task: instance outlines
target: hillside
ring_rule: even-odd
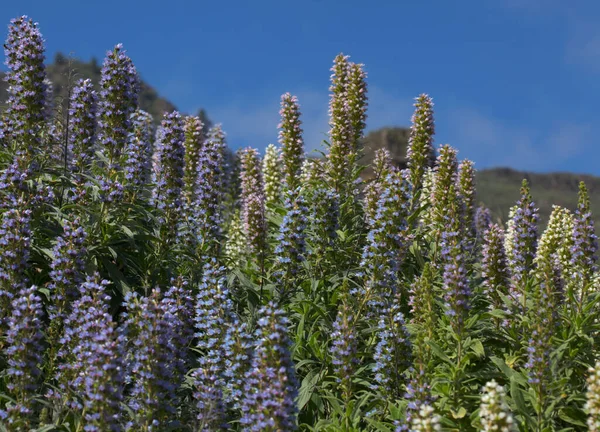
[[[588,175],[568,173],[534,173],[517,171],[509,168],[482,169],[476,173],[476,187],[478,195],[478,201],[489,208],[496,218],[506,220],[510,207],[514,205],[519,198],[519,192],[522,180],[526,179],[530,182],[532,196],[536,205],[540,210],[540,225],[545,225],[551,212],[553,204],[561,205],[572,210],[576,207],[578,186],[579,181],[585,181],[590,194],[592,210],[597,227],[600,223],[600,177]],[[383,128],[368,134],[365,138],[365,155],[362,162],[371,161],[375,149],[385,146],[391,152],[394,162],[400,167],[404,167],[409,133],[409,128]],[[370,171],[365,170],[364,175],[365,179],[370,176]]]

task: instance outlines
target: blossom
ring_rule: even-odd
[[[96,274],[87,278],[80,288],[80,297],[73,305],[72,311],[65,321],[59,356],[62,361],[59,369],[58,380],[61,390],[69,400],[71,406],[83,410],[86,427],[85,430],[101,432],[108,426],[113,430],[120,430],[121,405],[125,383],[124,366],[124,338],[118,335],[116,325],[109,311],[110,298],[105,292],[105,287],[109,282],[99,280],[99,275]]]
[[[8,321],[8,330],[6,334],[6,345],[4,351],[7,363],[6,373],[7,377],[7,389],[14,400],[14,404],[9,405],[5,413],[0,412],[0,418],[7,417],[7,422],[18,430],[30,430],[34,406],[34,397],[38,389],[41,373],[40,366],[44,353],[42,323],[43,313],[41,299],[36,293],[37,289],[34,285],[28,288],[23,288],[15,295],[11,308],[12,312]]]
[[[479,412],[482,430],[486,432],[510,432],[516,430],[513,417],[505,400],[506,394],[503,386],[500,385],[494,380],[487,382],[483,390],[484,392],[481,398],[481,404]]]
[[[419,190],[423,184],[423,178],[428,167],[432,165],[434,161],[433,137],[435,133],[435,126],[433,116],[433,103],[432,98],[425,94],[421,94],[415,100],[415,110],[412,117],[412,122],[411,129],[407,151],[407,161],[410,172],[410,181],[415,191]]]
[[[585,406],[585,408],[588,414],[587,425],[590,432],[596,432],[600,431],[600,362],[596,362],[595,366],[589,369],[589,375],[587,379],[587,394],[586,392],[587,400]]]
[[[245,392],[241,406],[242,416],[240,420],[243,431],[270,432],[296,430],[297,405],[295,401],[298,390],[298,385],[292,361],[290,355],[291,342],[288,337],[287,328],[288,321],[283,311],[277,308],[273,302],[259,309],[257,327],[255,334],[256,345],[250,369],[246,377]]]
[[[292,191],[287,191],[286,196],[285,207],[286,213],[281,224],[277,238],[278,243],[274,251],[277,283],[280,296],[285,299],[292,294],[298,281],[306,255],[306,234],[308,210],[303,196]]]
[[[400,389],[403,382],[402,376],[405,371],[411,364],[411,346],[408,332],[405,326],[404,316],[400,311],[400,298],[392,299],[392,303],[382,314],[379,319],[376,336],[377,342],[373,359],[375,362],[373,369],[375,373],[375,387],[384,397],[389,398],[396,399],[400,397]]]
[[[287,93],[281,96],[281,108],[280,112],[281,120],[278,126],[279,130],[279,141],[281,148],[281,157],[283,177],[283,182],[287,190],[294,191],[300,186],[300,176],[304,155],[304,144],[302,136],[303,131],[301,127],[300,112],[297,97]]]
[[[24,170],[42,148],[42,132],[46,127],[45,122],[47,114],[47,92],[44,46],[45,42],[38,28],[38,24],[34,22],[26,15],[14,19],[10,21],[8,37],[4,46],[8,72],[5,79],[7,83],[8,98],[7,103],[6,120],[2,126],[3,135],[13,143],[15,152],[19,157],[20,168]]]
[[[83,79],[78,81],[72,91],[69,108],[69,152],[72,157],[70,166],[72,171],[77,174],[84,174],[88,172],[91,166],[94,156],[96,132],[96,114],[97,96],[90,79]]]
[[[504,247],[504,232],[500,226],[496,224],[490,224],[484,235],[484,243],[482,249],[482,256],[481,260],[483,281],[485,292],[489,299],[492,307],[499,309],[503,304],[501,294],[507,295],[508,293],[510,275],[508,271],[506,255]]]
[[[101,71],[100,88],[100,101],[98,107],[98,140],[101,145],[107,159],[109,171],[120,167],[122,154],[127,144],[132,124],[131,116],[137,108],[137,99],[139,88],[139,84],[137,72],[131,60],[125,53],[122,44],[117,44],[112,51],[108,51]]]
[[[148,113],[138,108],[131,116],[132,126],[132,130],[127,141],[125,167],[125,178],[128,189],[132,192],[139,192],[141,188],[150,182],[151,169],[152,143],[154,135],[154,128],[152,116]]]
[[[265,200],[263,180],[257,149],[247,148],[241,151],[241,158],[242,170],[240,175],[242,184],[242,219],[244,232],[247,239],[248,249],[250,253],[261,257],[265,250],[266,244],[266,235],[267,227],[265,213]]]
[[[269,144],[266,149],[263,161],[264,189],[265,198],[267,207],[271,207],[279,202],[281,193],[281,187],[282,175],[280,165],[280,151],[274,144]]]
[[[184,146],[184,155],[183,194],[185,205],[191,209],[196,198],[196,190],[198,178],[199,165],[199,161],[203,152],[204,138],[204,126],[199,117],[191,116],[187,116],[184,120],[184,131],[185,135]]]

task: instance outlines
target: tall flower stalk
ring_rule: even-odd
[[[242,416],[240,421],[243,431],[270,432],[296,430],[297,407],[295,401],[298,389],[294,368],[290,355],[291,342],[287,335],[287,326],[288,322],[283,311],[277,308],[272,302],[259,310],[259,318],[255,335],[257,341],[251,367],[246,378],[245,393],[242,405]]]
[[[432,165],[434,161],[432,156],[434,155],[433,141],[433,137],[435,133],[435,126],[433,116],[433,101],[427,94],[420,94],[415,101],[415,110],[412,117],[412,123],[411,130],[407,152],[407,159],[410,172],[410,181],[415,192],[419,191],[423,184],[423,179],[427,167]]]
[[[25,15],[10,21],[9,32],[5,45],[6,64],[9,70],[6,76],[8,87],[7,111],[5,116],[6,120],[2,127],[4,140],[10,143],[11,150],[17,155],[20,169],[25,170],[42,149],[42,133],[46,126],[47,110],[46,71],[44,63],[45,55],[44,40],[36,23]]]
[[[281,148],[281,157],[283,168],[283,182],[287,191],[295,191],[300,185],[300,177],[304,154],[304,143],[303,141],[298,98],[287,93],[281,96],[281,109],[280,111],[281,121],[279,125],[279,141]]]

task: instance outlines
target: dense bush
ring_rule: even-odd
[[[366,120],[367,90],[364,67],[339,54],[332,67],[329,139],[323,159],[305,159],[299,101],[289,93],[282,96],[279,147],[269,146],[263,161],[255,149],[243,149],[234,164],[225,157],[225,134],[217,124],[207,134],[200,119],[167,112],[156,134],[151,117],[137,108],[138,78],[132,62],[119,44],[106,56],[98,95],[89,81],[76,82],[65,118],[52,117],[45,74],[43,40],[36,24],[24,16],[11,22],[5,48],[10,98],[0,126],[0,335],[0,418],[7,431],[234,431],[433,431],[437,430],[534,431],[600,430],[600,366],[594,370],[599,342],[597,247],[586,188],[581,184],[577,212],[555,206],[547,230],[538,235],[538,214],[525,181],[506,228],[491,223],[488,210],[476,206],[473,163],[458,160],[455,148],[441,145],[434,168],[430,168],[434,133],[433,104],[427,95],[417,97],[405,170],[397,170],[384,150],[373,159],[373,180],[360,183],[360,145]]]

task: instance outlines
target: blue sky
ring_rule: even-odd
[[[253,1],[117,1],[23,0],[2,2],[0,21],[7,24],[12,17],[27,14],[37,21],[47,42],[48,59],[61,50],[86,60],[95,55],[101,61],[107,49],[122,41],[142,77],[186,113],[204,106],[213,120],[222,123],[232,147],[251,145],[260,149],[276,141],[280,94],[289,91],[298,96],[302,108],[307,148],[318,148],[327,131],[327,109],[330,68],[333,58],[340,52],[350,55],[352,60],[367,65],[370,100],[368,128],[409,124],[414,96],[424,92],[435,98],[436,144],[448,143],[458,148],[460,157],[474,160],[478,169],[502,165],[531,171],[570,171],[600,174],[599,116],[600,72],[600,2],[571,0],[445,0],[413,1],[381,0],[370,2],[353,0]]]

